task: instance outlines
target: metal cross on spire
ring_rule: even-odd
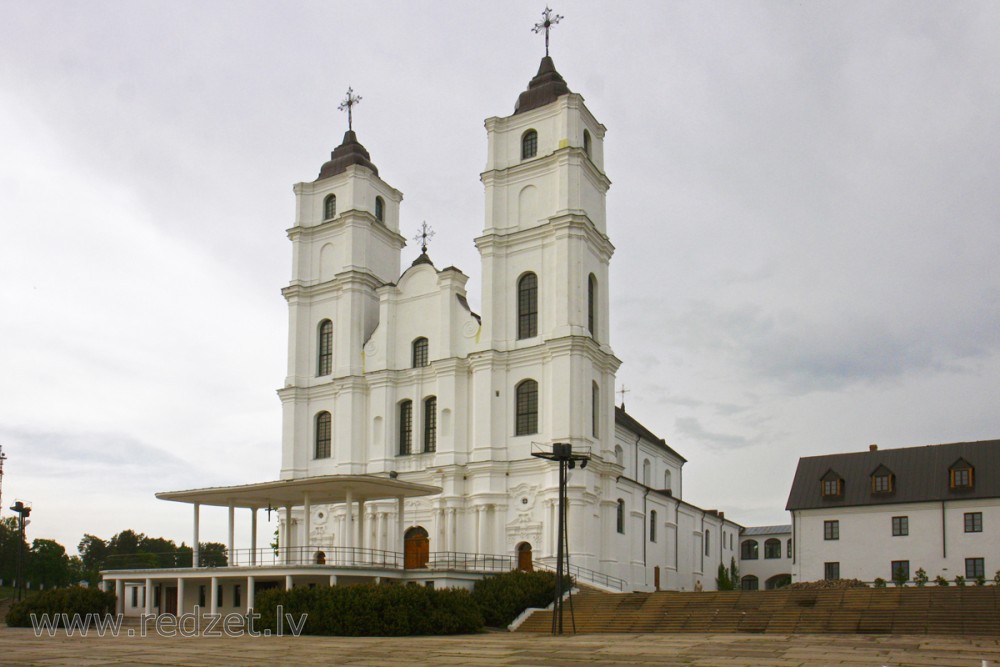
[[[352,108],[362,100],[362,97],[355,95],[353,89],[349,86],[345,99],[342,102],[337,108],[342,111],[346,110],[348,114],[349,130],[350,132],[352,129]]]
[[[532,31],[537,34],[544,31],[545,37],[545,55],[549,56],[549,33],[552,26],[560,22],[564,17],[558,14],[552,15],[552,9],[547,6],[542,13],[544,19],[533,27]]]
[[[421,247],[422,253],[426,253],[428,240],[434,236],[435,234],[431,227],[424,221],[419,229],[419,231],[413,239],[415,241],[421,243]]]
[[[625,394],[630,393],[631,390],[626,389],[626,388],[623,384],[620,390],[619,388],[618,392],[621,396],[621,406],[624,410],[625,402]]]

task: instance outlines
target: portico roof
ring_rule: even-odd
[[[439,487],[368,475],[327,475],[233,486],[162,492],[155,494],[158,499],[227,507],[256,508],[279,507],[302,505],[307,493],[311,504],[329,504],[346,502],[348,493],[355,499],[375,500],[389,498],[430,496],[439,493],[443,490]]]

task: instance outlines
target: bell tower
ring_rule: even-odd
[[[399,234],[399,210],[403,195],[380,178],[378,170],[353,130],[353,107],[361,100],[350,88],[340,108],[348,112],[349,128],[314,181],[295,184],[296,220],[287,233],[292,243],[292,278],[283,293],[289,305],[288,370],[284,386],[279,392],[284,408],[282,478],[352,471],[364,458],[351,447],[363,447],[363,428],[360,421],[363,411],[357,403],[364,392],[337,390],[342,385],[363,374],[363,346],[378,324],[379,302],[375,289],[398,279],[404,238]],[[326,411],[331,417],[318,417]]]

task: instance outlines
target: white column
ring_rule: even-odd
[[[200,559],[200,539],[199,535],[200,523],[200,503],[193,503],[193,543],[192,547],[193,551],[193,556],[192,567],[196,568],[199,567]]]
[[[123,614],[124,612],[124,581],[121,579],[116,579],[115,582],[116,606],[116,613]]]
[[[455,552],[458,551],[455,544],[455,524],[456,512],[455,508],[448,508],[446,511],[446,542],[444,546],[445,551]]]
[[[145,602],[144,607],[144,613],[148,616],[152,614],[153,599],[152,580],[146,577],[144,589]]]
[[[303,557],[303,562],[309,563],[313,562],[312,558],[311,539],[311,507],[310,496],[308,492],[304,492],[303,496],[304,518],[304,538],[303,542],[305,547]]]
[[[258,526],[257,523],[257,508],[251,508],[251,548],[249,561],[251,566],[256,565],[257,531]]]
[[[247,613],[249,614],[253,611],[255,600],[255,576],[247,576]]]
[[[337,585],[337,575],[333,574],[332,574],[330,575],[329,576],[329,587],[333,587]]]
[[[357,544],[360,550],[366,548],[365,531],[365,510],[366,498],[360,497],[358,501],[358,535]],[[360,555],[358,559],[362,558]]]
[[[293,587],[293,578],[290,574],[285,576],[285,590],[291,590]]]
[[[395,543],[396,545],[395,550],[401,554],[404,552],[405,512],[405,498],[402,496],[397,496],[397,527]]]
[[[479,526],[479,530],[477,531],[479,538],[476,544],[476,553],[482,554],[486,553],[486,505],[481,505],[475,509]]]
[[[218,577],[211,577],[209,595],[210,602],[209,609],[209,614],[217,614],[218,610]]]
[[[234,551],[234,529],[235,509],[234,502],[230,501],[228,509],[228,562],[229,566],[234,566],[236,559]]]
[[[178,618],[184,611],[183,607],[184,595],[185,591],[184,586],[185,581],[183,577],[178,577],[177,582],[177,612]]]
[[[284,563],[289,564],[294,562],[291,549],[292,525],[292,521],[291,517],[292,509],[291,505],[287,505],[285,508],[284,533]]]
[[[343,536],[345,547],[354,547],[354,537],[353,532],[354,528],[353,517],[353,492],[349,487],[345,492],[345,512]]]

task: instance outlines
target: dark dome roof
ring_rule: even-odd
[[[547,56],[542,58],[538,72],[533,79],[529,82],[528,89],[520,94],[516,104],[514,114],[520,113],[546,105],[554,101],[559,97],[571,92],[562,76],[557,72],[551,57]]]
[[[331,155],[331,159],[322,166],[317,181],[344,172],[350,165],[359,165],[369,168],[377,177],[379,169],[371,162],[369,153],[358,141],[355,133],[350,129],[344,136],[342,144],[334,149]]]

